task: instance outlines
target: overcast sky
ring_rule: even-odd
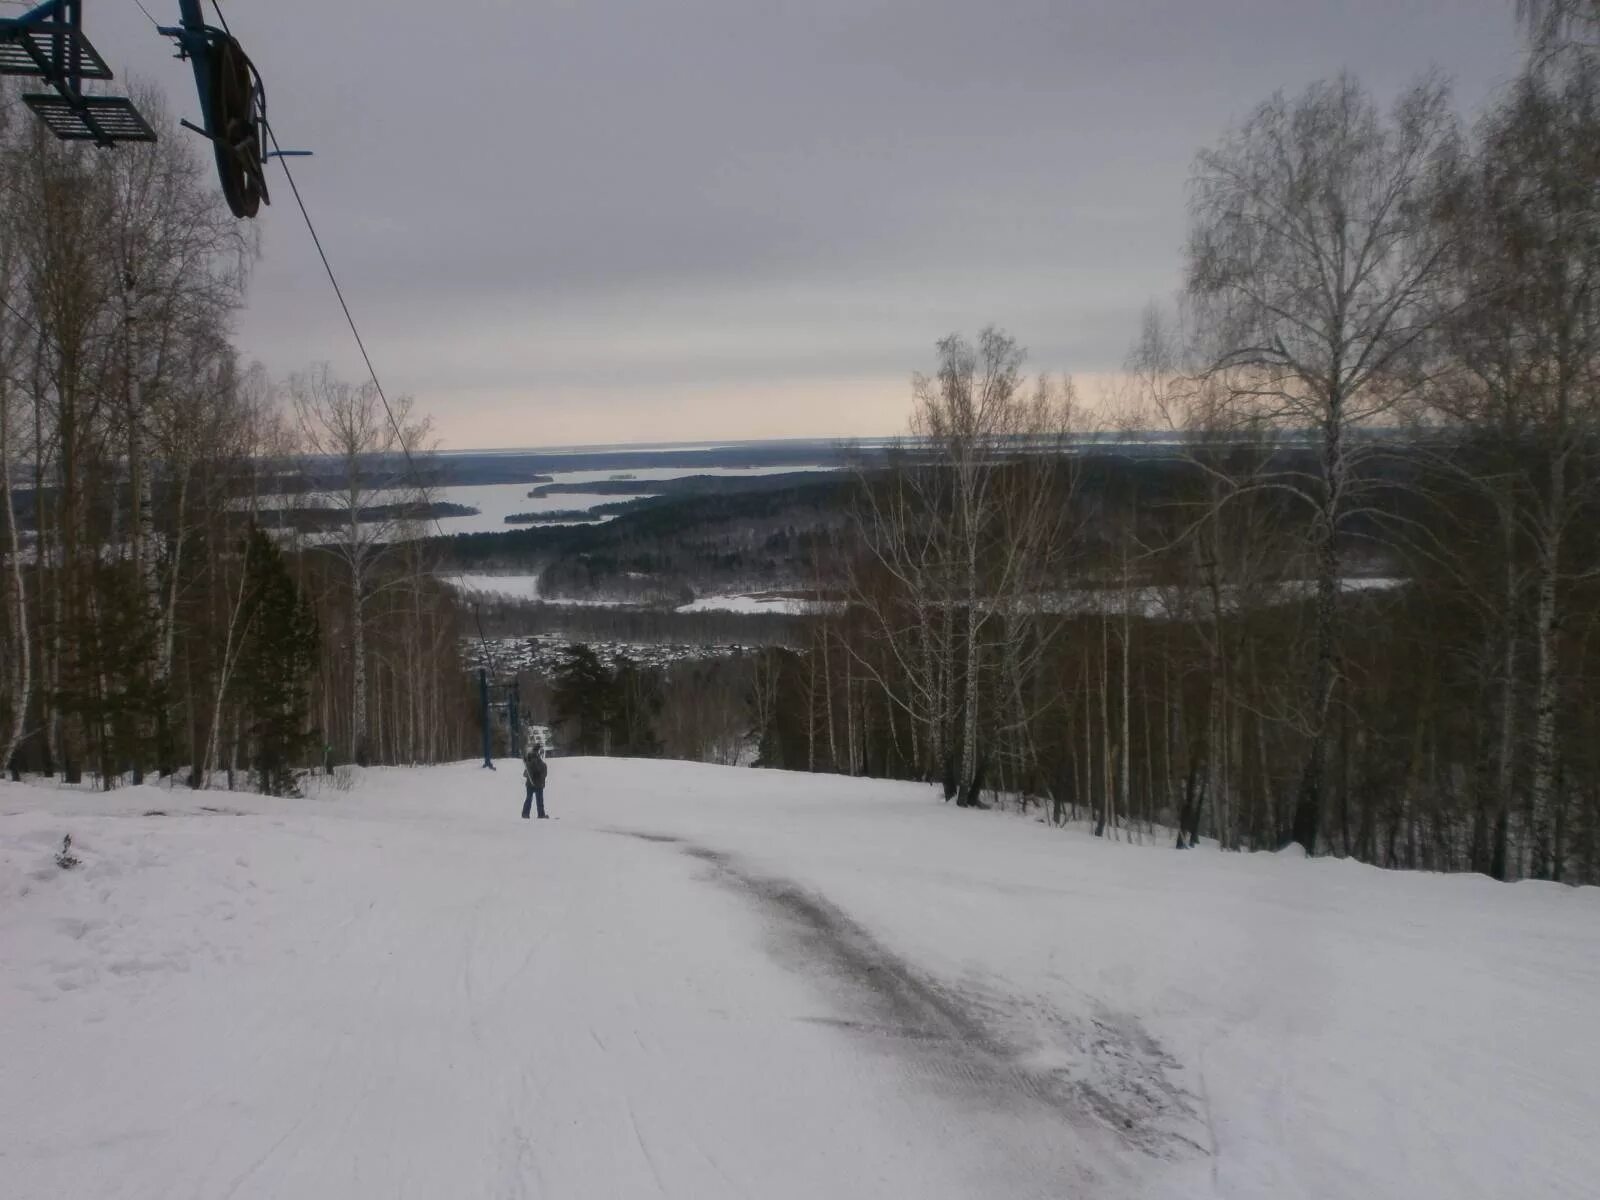
[[[1147,300],[1172,295],[1180,277],[1186,180],[1193,155],[1265,97],[1349,67],[1384,95],[1431,66],[1452,77],[1463,112],[1476,110],[1518,65],[1511,0],[403,0],[231,0],[224,10],[267,82],[272,121],[283,143],[316,151],[293,167],[390,392],[412,392],[451,448],[746,437],[884,435],[904,427],[911,371],[930,367],[936,338],[995,322],[1028,346],[1032,368],[1102,378],[1121,364]],[[356,379],[362,367],[280,173],[276,175],[239,344],[278,375],[322,359]],[[89,35],[116,68],[162,83],[180,114],[194,114],[187,75],[130,0],[89,0]],[[145,0],[162,21],[176,19],[176,0]]]

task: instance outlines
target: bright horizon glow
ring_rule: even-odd
[[[1169,300],[1181,285],[1190,163],[1265,98],[1353,68],[1384,102],[1431,67],[1453,78],[1458,107],[1469,119],[1519,67],[1521,54],[1511,0],[1207,0],[1206,4],[811,0],[806,6],[707,0],[689,6],[461,1],[446,20],[414,0],[280,1],[224,8],[267,86],[274,129],[285,144],[315,152],[291,167],[389,394],[413,396],[447,448],[811,438],[888,438],[906,430],[912,372],[933,370],[938,338],[996,324],[1029,350],[1028,368],[1086,378],[1118,372],[1149,302]],[[271,204],[254,224],[262,245],[236,329],[239,353],[279,378],[325,360],[353,383],[366,373],[288,189],[274,165]],[[208,154],[176,121],[197,114],[192,74],[134,4],[92,4],[91,35],[125,89],[148,84],[169,98],[158,132]]]

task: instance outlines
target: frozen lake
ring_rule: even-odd
[[[609,494],[601,492],[563,492],[541,497],[529,497],[532,490],[553,485],[574,486],[622,481],[655,482],[701,476],[729,478],[770,476],[830,468],[787,466],[740,468],[705,467],[657,467],[632,470],[591,470],[550,472],[548,480],[538,482],[450,485],[430,489],[433,501],[467,506],[478,510],[475,514],[439,517],[437,530],[445,535],[500,532],[529,526],[507,524],[505,517],[524,513],[588,512],[602,505],[646,498],[656,493]],[[301,495],[271,495],[260,498],[261,509],[310,506],[321,493]],[[367,502],[372,505],[396,502],[404,497],[399,490],[375,492]],[[576,520],[550,524],[577,524],[586,522]]]

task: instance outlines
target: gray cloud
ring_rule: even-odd
[[[294,168],[392,390],[415,392],[452,444],[541,442],[553,428],[602,436],[622,421],[689,437],[829,433],[841,414],[889,433],[903,421],[908,372],[927,365],[937,336],[993,320],[1017,334],[1041,369],[1106,373],[1120,363],[1144,302],[1177,286],[1185,183],[1191,156],[1266,95],[1350,66],[1383,93],[1432,66],[1451,74],[1468,111],[1516,68],[1511,0],[920,0],[679,0],[669,3],[373,0],[238,2],[223,6],[267,80],[274,123],[285,143],[316,151]],[[354,376],[360,364],[282,183],[263,223],[264,253],[240,327],[242,345],[279,373],[324,357]],[[98,1],[87,6],[91,36],[115,64],[163,84],[181,113],[193,110],[186,77],[135,7]],[[775,411],[755,397],[808,398]]]

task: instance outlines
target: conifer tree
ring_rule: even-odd
[[[295,584],[279,548],[257,527],[251,526],[248,551],[252,608],[249,640],[240,664],[240,687],[252,741],[257,785],[262,794],[283,795],[294,792],[292,766],[308,743],[307,726],[309,682],[317,660],[320,633],[312,605]]]
[[[580,754],[609,754],[615,711],[615,681],[594,650],[586,645],[576,644],[569,647],[564,660],[557,670],[552,698],[553,723],[559,731],[565,748]]]

